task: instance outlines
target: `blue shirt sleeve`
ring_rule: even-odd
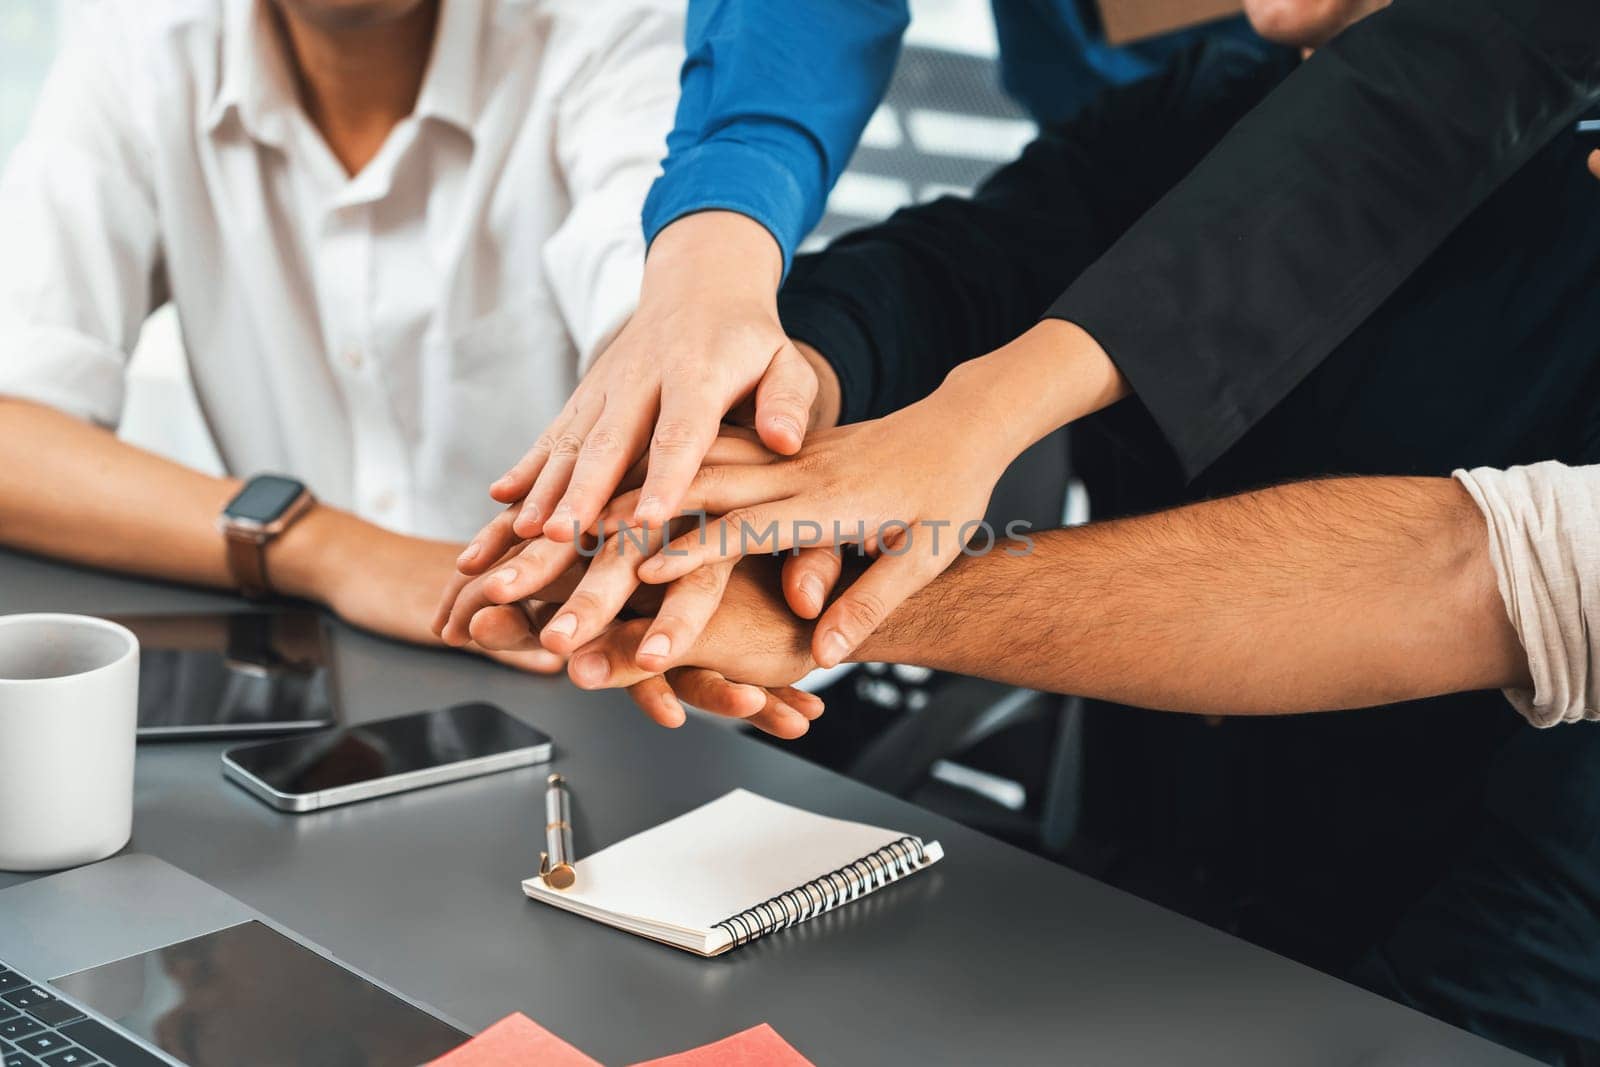
[[[647,241],[680,216],[703,210],[724,209],[742,213],[769,229],[783,251],[785,272],[798,244],[820,218],[829,192],[849,159],[870,116],[886,90],[909,18],[907,0],[690,0],[681,98],[662,171],[644,204],[643,219]]]

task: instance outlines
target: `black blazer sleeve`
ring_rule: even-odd
[[[955,364],[990,351],[1028,329],[1066,285],[1202,157],[1209,148],[1293,67],[1288,56],[1264,63],[1258,53],[1229,42],[1212,42],[1183,54],[1155,79],[1107,93],[1073,120],[1044,131],[1017,160],[996,172],[969,199],[945,198],[900,211],[884,222],[841,237],[824,252],[798,257],[779,298],[780,317],[791,337],[814,345],[832,365],[841,383],[845,422],[880,416],[928,395]]]
[[[1600,0],[1398,0],[1320,50],[1242,121],[1210,155],[1068,288],[1048,313],[1081,325],[1103,345],[1154,417],[1191,477],[1206,467],[1277,403],[1386,299],[1490,193],[1600,97]]]

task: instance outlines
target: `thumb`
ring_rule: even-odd
[[[821,668],[833,667],[850,655],[909,597],[921,589],[946,569],[960,552],[960,546],[946,533],[945,542],[935,550],[929,528],[920,524],[910,527],[897,552],[885,551],[818,619],[812,641],[813,657]]]
[[[791,455],[799,451],[803,443],[806,429],[810,422],[812,404],[819,390],[816,374],[792,344],[785,343],[777,352],[757,387],[755,395],[755,427],[763,443],[772,450],[784,455]]]

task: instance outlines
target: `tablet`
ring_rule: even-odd
[[[328,637],[322,616],[302,608],[248,612],[112,617],[133,632],[140,642],[138,733],[141,739],[228,737],[293,733],[326,727],[336,721]]]

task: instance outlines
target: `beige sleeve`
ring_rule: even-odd
[[[1571,467],[1554,461],[1503,470],[1480,468],[1453,472],[1486,517],[1491,557],[1508,616],[1528,656],[1533,690],[1505,690],[1506,697],[1533,725],[1542,727],[1600,717],[1600,466]]]

